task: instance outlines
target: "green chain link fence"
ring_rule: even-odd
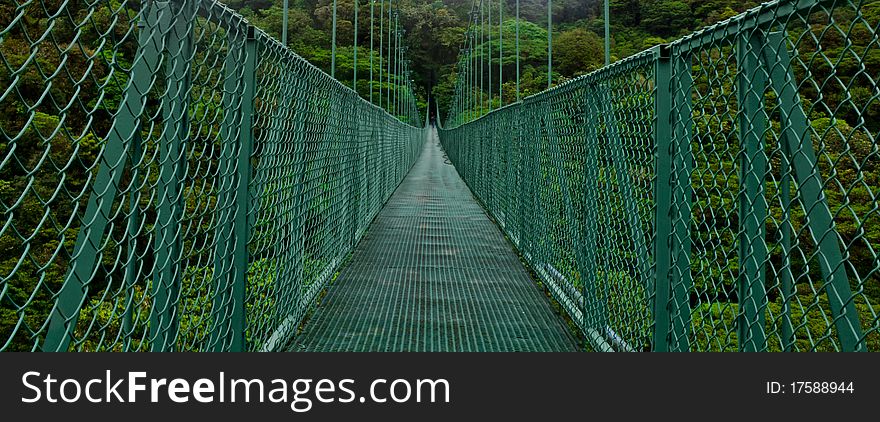
[[[880,351],[880,93],[880,1],[783,0],[770,3],[671,43],[654,48],[480,117],[472,99],[456,98],[440,141],[459,172],[537,275],[598,350],[639,351]]]
[[[0,151],[0,211],[0,350],[224,351],[229,350],[279,350],[293,336],[307,311],[415,160],[425,138],[421,121],[403,122],[370,103],[301,58],[221,4],[211,0],[109,1],[15,0],[0,6]]]

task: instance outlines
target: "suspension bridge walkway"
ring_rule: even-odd
[[[0,351],[880,351],[880,87],[880,1],[775,0],[677,40],[651,48],[530,96],[495,106],[502,93],[501,69],[484,50],[482,13],[473,13],[455,71],[456,88],[436,129],[420,111],[403,46],[398,10],[387,12],[387,37],[380,41],[377,84],[348,86],[311,64],[216,0],[155,0],[136,4],[63,3],[56,12],[29,2],[4,7],[8,17],[0,27]],[[548,86],[556,81],[548,53]]]
[[[332,285],[313,316],[309,319],[291,350],[301,351],[575,351],[579,348],[561,316],[552,310],[548,299],[528,273],[511,246],[475,199],[444,154],[434,128],[424,145],[420,157],[373,222]]]

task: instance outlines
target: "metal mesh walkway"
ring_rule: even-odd
[[[310,320],[292,346],[294,351],[576,351],[579,347],[561,317],[553,311],[548,300],[531,278],[499,230],[490,220],[444,155],[434,131],[424,147],[420,158],[373,223]]]

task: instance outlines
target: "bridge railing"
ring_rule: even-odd
[[[135,2],[94,2],[75,8],[64,2],[21,2],[0,6],[0,149],[0,207],[4,216],[0,231],[0,350],[116,350],[120,351],[279,350],[289,340],[334,273],[414,161],[425,138],[421,122],[403,123],[313,66],[221,4],[210,0],[174,0]]]
[[[790,351],[880,351],[880,201],[880,89],[876,83],[880,70],[880,1],[785,0],[772,2],[671,43],[651,49],[458,126],[441,130],[441,141],[456,168],[540,279],[597,350]]]

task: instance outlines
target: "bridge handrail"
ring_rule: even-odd
[[[761,350],[880,351],[880,291],[875,287],[879,268],[880,235],[865,228],[879,225],[877,192],[880,184],[876,169],[880,115],[876,110],[878,64],[868,59],[879,51],[877,1],[818,0],[776,0],[669,43],[655,47],[480,116],[478,110],[453,110],[439,134],[446,152],[468,185],[596,350]],[[452,104],[478,104],[478,100],[452,101]]]
[[[66,3],[57,11],[34,4],[16,5],[0,33],[0,140],[3,144],[1,208],[6,218],[0,233],[0,350],[230,351],[283,349],[360,236],[419,155],[426,131],[410,97],[405,110],[394,110],[404,121],[366,100],[216,0],[155,0],[140,2],[92,2],[75,10]]]

